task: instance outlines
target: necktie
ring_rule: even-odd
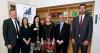
[[[17,21],[15,21],[16,32],[18,33],[18,28]]]
[[[82,26],[82,17],[81,15],[80,26],[81,28]]]
[[[61,32],[63,24],[64,23],[60,23],[60,32]]]
[[[82,23],[82,15],[81,17],[79,27],[79,35],[81,33],[82,25],[83,21]]]

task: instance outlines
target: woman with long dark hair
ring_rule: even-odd
[[[21,52],[24,53],[29,53],[30,51],[30,43],[31,37],[31,33],[29,25],[28,20],[25,16],[22,20],[22,26],[20,28],[20,36],[19,36],[21,40],[20,44],[21,42]]]
[[[41,43],[43,33],[42,30],[43,32],[42,28],[43,30],[41,23],[40,24],[40,20],[39,16],[36,15],[34,18],[33,23],[31,26],[31,34],[32,32],[31,39],[31,45],[34,45],[32,46],[33,48],[33,53],[40,53]]]

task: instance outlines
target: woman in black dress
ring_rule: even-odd
[[[22,26],[20,28],[20,36],[19,36],[21,40],[21,52],[24,53],[29,53],[30,51],[30,45],[31,35],[30,28],[28,22],[28,20],[25,16],[22,20]]]
[[[31,39],[31,44],[33,48],[33,53],[40,53],[41,43],[43,33],[42,30],[43,32],[42,28],[43,30],[41,23],[40,24],[40,20],[39,16],[35,16],[33,22],[33,24],[31,26],[31,34],[32,32]]]
[[[47,15],[45,19],[46,19],[44,26],[44,33],[45,33],[43,38],[45,43],[44,42],[44,46],[46,44],[47,45],[46,48],[46,53],[48,52],[52,52],[53,50],[54,45],[55,41],[54,34],[54,30],[55,26],[53,22],[51,22],[51,16],[49,15]]]

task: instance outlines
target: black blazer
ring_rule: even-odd
[[[39,36],[39,39],[40,41],[43,36],[43,27],[40,23],[39,28],[39,33],[37,32],[38,31],[33,29],[37,27],[36,26],[35,24],[32,24],[30,30],[31,28],[31,40],[32,42],[36,42],[37,40],[37,36]]]
[[[56,40],[63,40],[65,44],[66,43],[69,44],[70,31],[70,25],[64,22],[61,32],[60,31],[60,23],[56,25],[55,30],[55,34]]]
[[[12,20],[11,19],[11,18],[4,20],[3,25],[3,34],[5,42],[6,47],[8,44],[12,44],[10,45],[14,46],[16,45],[17,35],[18,35],[15,28]],[[19,24],[18,20],[17,23]]]
[[[89,40],[91,40],[93,28],[93,21],[92,17],[87,14],[86,13],[83,21],[82,29],[81,30],[80,37],[79,36],[79,32],[78,34],[79,30],[79,16],[75,17],[72,23],[72,27],[71,34],[72,38],[76,40],[77,41],[80,39],[80,41]]]

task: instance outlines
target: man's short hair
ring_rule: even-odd
[[[9,12],[13,11],[17,11],[14,9],[10,9]]]
[[[82,6],[85,6],[85,9],[87,7],[86,4],[80,4],[79,9],[81,5]]]

